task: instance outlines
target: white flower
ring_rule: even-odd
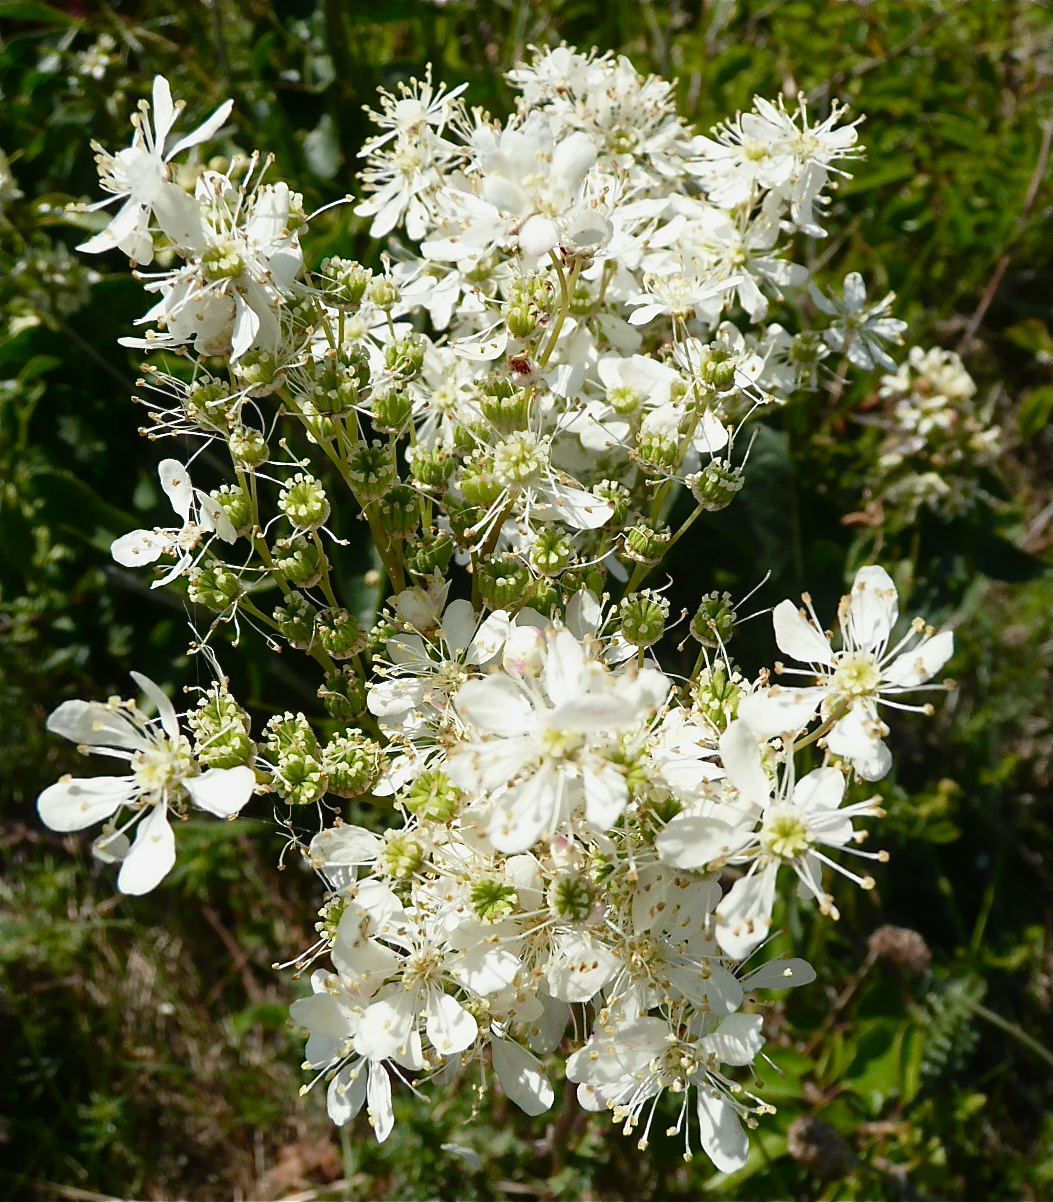
[[[298,238],[302,198],[283,183],[261,186],[250,195],[219,173],[206,171],[198,181],[195,198],[189,198],[178,236],[170,235],[189,260],[184,266],[148,279],[144,289],[162,294],[159,302],[136,323],[157,322],[163,332],[143,338],[121,338],[124,345],[147,349],[193,343],[201,355],[224,355],[235,361],[256,346],[275,353],[281,338],[280,310],[292,293],[303,264]]]
[[[163,555],[174,555],[177,562],[162,576],[153,582],[152,587],[164,585],[181,575],[195,562],[195,553],[211,533],[231,544],[235,541],[235,532],[223,508],[209,495],[192,487],[186,468],[176,460],[166,459],[159,464],[158,473],[161,486],[183,524],[180,528],[138,529],[118,538],[111,545],[111,555],[121,566],[134,567],[152,563]]]
[[[449,759],[449,772],[455,782],[494,799],[488,829],[490,840],[502,852],[524,852],[540,839],[552,835],[573,809],[580,791],[583,795],[585,822],[601,832],[614,824],[626,805],[628,792],[624,776],[607,756],[617,746],[617,736],[646,722],[654,708],[661,704],[669,687],[667,679],[653,668],[615,677],[595,660],[589,660],[580,642],[567,630],[551,633],[541,675],[514,678],[500,673],[464,684],[455,696],[455,705],[473,738],[455,748]]]
[[[644,290],[628,297],[626,302],[634,308],[628,320],[633,325],[644,325],[660,315],[668,314],[680,323],[695,318],[708,323],[716,322],[724,303],[722,295],[741,284],[742,276],[738,273],[721,278],[710,263],[697,257],[683,260],[679,270],[648,273],[644,279]]]
[[[694,808],[674,817],[656,838],[656,850],[663,861],[683,870],[718,869],[727,864],[750,866],[715,907],[716,937],[725,953],[738,961],[744,959],[768,936],[778,874],[784,864],[793,868],[805,890],[816,898],[823,912],[837,917],[831,900],[822,887],[822,868],[826,864],[866,888],[873,885],[871,878],[861,878],[830,859],[820,846],[842,849],[857,837],[852,824],[853,817],[878,813],[872,800],[841,807],[845,788],[844,774],[834,768],[819,768],[794,782],[791,750],[786,756],[781,771],[772,779],[764,769],[756,740],[742,721],[732,722],[720,743],[730,793],[724,802]],[[885,854],[854,851],[855,855],[882,860]]]
[[[369,165],[362,173],[363,184],[372,194],[355,208],[356,215],[374,217],[369,232],[373,238],[384,237],[402,220],[410,238],[417,242],[423,238],[435,219],[435,192],[442,186],[444,170],[465,151],[443,137],[442,132],[451,119],[462,111],[457,99],[468,85],[463,84],[446,93],[443,85],[433,87],[429,68],[426,80],[400,84],[400,96],[380,92],[382,112],[369,111],[375,123],[387,132],[369,140],[359,152],[360,157],[368,157]]]
[[[120,828],[108,823],[96,845],[102,859],[123,861],[117,882],[120,892],[138,895],[152,890],[171,869],[175,861],[175,840],[167,815],[170,807],[184,814],[187,800],[198,808],[223,818],[234,817],[249,799],[257,782],[251,767],[213,768],[201,773],[181,732],[173,705],[155,683],[137,672],[132,677],[157,708],[159,717],[148,721],[132,703],[69,701],[58,707],[48,719],[47,729],[89,749],[129,762],[130,775],[75,779],[67,776],[41,793],[37,806],[44,824],[57,831],[74,831],[113,817],[123,807],[133,812]],[[135,825],[137,838],[128,848],[127,832]]]
[[[683,1096],[684,1103],[673,1131],[684,1131],[686,1154],[690,1154],[690,1119],[685,1123],[688,1093],[693,1087],[696,1092],[696,1115],[702,1147],[720,1172],[733,1172],[745,1163],[749,1141],[740,1119],[754,1109],[733,1095],[731,1081],[720,1071],[718,1064],[741,1066],[751,1064],[763,1045],[760,1015],[731,1014],[704,1035],[694,1035],[690,1028],[676,1032],[665,1019],[641,1017],[611,1032],[595,1031],[586,1046],[568,1058],[567,1079],[579,1084],[578,1100],[588,1110],[612,1109],[615,1122],[624,1123],[626,1133],[638,1127],[646,1106],[649,1115],[638,1144],[646,1149],[655,1108],[647,1105],[667,1088]]]
[[[390,1060],[414,1071],[424,1066],[419,1042],[405,1054],[394,1056],[356,1049],[353,1041],[361,1020],[360,1000],[355,992],[347,992],[341,979],[322,972],[312,974],[313,995],[295,1001],[290,1008],[290,1016],[309,1032],[304,1066],[317,1071],[316,1081],[325,1075],[330,1077],[327,1092],[327,1111],[336,1126],[344,1126],[356,1116],[365,1104],[370,1123],[379,1142],[384,1142],[393,1128],[390,1075],[384,1061]]]
[[[880,780],[891,766],[891,756],[882,739],[887,730],[879,716],[878,705],[923,711],[924,707],[907,705],[892,698],[923,686],[943,667],[953,653],[953,633],[947,630],[937,635],[916,618],[906,636],[890,648],[888,644],[899,614],[896,587],[882,567],[868,566],[858,570],[851,591],[838,608],[842,648],[835,653],[813,613],[811,623],[788,599],[776,607],[773,614],[776,642],[785,655],[813,666],[809,670],[785,669],[817,680],[812,687],[771,686],[742,700],[738,713],[755,732],[765,737],[798,731],[822,706],[822,716],[829,725],[825,746],[834,754],[846,758],[865,780]]]
[[[179,153],[211,138],[225,122],[234,103],[227,100],[199,127],[166,150],[167,140],[185,102],[173,103],[169,83],[159,74],[153,80],[153,118],[151,127],[150,106],[144,101],[132,119],[135,130],[132,146],[111,156],[94,142],[102,189],[112,194],[110,198],[88,206],[89,212],[107,205],[117,198],[125,201],[106,228],[76,248],[87,253],[99,253],[118,246],[136,263],[149,264],[153,256],[153,239],[150,230],[151,215],[155,213],[164,232],[177,241],[187,198],[183,189],[171,181],[168,163]]]
[[[824,294],[813,284],[810,288],[812,299],[819,309],[836,319],[823,333],[823,339],[832,350],[844,353],[852,364],[863,370],[870,370],[876,365],[895,371],[895,362],[881,344],[886,341],[900,344],[902,331],[906,329],[906,322],[887,316],[896,294],[890,292],[880,301],[867,306],[865,285],[858,271],[845,276],[842,299]]]
[[[612,235],[605,201],[588,193],[585,179],[597,160],[597,150],[586,134],[576,131],[561,139],[543,113],[532,112],[522,122],[501,128],[480,122],[472,133],[471,147],[477,170],[477,196],[448,187],[439,199],[446,210],[444,223],[421,248],[425,258],[452,261],[483,256],[495,247],[518,248],[524,255],[535,258],[546,255],[565,240],[572,245],[584,245],[594,251]]]

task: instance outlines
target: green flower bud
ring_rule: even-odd
[[[328,714],[334,719],[345,722],[351,722],[363,714],[366,708],[366,685],[358,673],[349,667],[345,667],[335,674],[328,675],[324,684],[318,688],[318,693]]]
[[[247,352],[236,362],[231,363],[231,373],[251,397],[261,398],[269,395],[278,390],[282,385],[286,372],[280,368],[276,357],[272,352],[261,349],[254,349]]]
[[[561,593],[552,579],[544,576],[535,580],[534,590],[529,599],[530,606],[542,614],[548,616],[552,615],[561,597]]]
[[[374,427],[384,432],[399,434],[406,428],[412,415],[413,405],[412,398],[402,389],[393,386],[373,393],[371,400],[371,411]]]
[[[804,366],[811,366],[820,361],[829,353],[828,349],[818,333],[810,331],[804,331],[794,336],[790,350],[790,358],[794,363]]]
[[[231,394],[231,390],[225,382],[208,377],[202,377],[192,383],[189,387],[184,406],[188,419],[206,431],[225,434],[235,420],[241,401]]]
[[[560,582],[563,593],[568,599],[583,588],[587,589],[599,596],[603,592],[606,581],[606,574],[601,568],[595,567],[580,569],[570,569],[562,575]]]
[[[641,564],[652,565],[659,562],[671,537],[671,532],[668,526],[655,527],[645,522],[640,522],[626,529],[624,536],[625,554],[631,559]]]
[[[407,565],[410,571],[417,575],[427,576],[436,572],[445,573],[450,561],[454,547],[453,538],[443,531],[434,531],[420,536],[407,546]]]
[[[235,464],[246,470],[252,470],[268,460],[270,453],[268,445],[262,433],[249,426],[240,426],[230,434],[228,441],[229,450]]]
[[[529,413],[530,394],[526,390],[518,389],[505,377],[493,376],[481,387],[480,409],[485,419],[503,433],[509,433],[526,428]]]
[[[441,823],[448,823],[457,813],[464,795],[442,771],[435,769],[422,772],[403,793],[401,799],[407,810],[421,819]]]
[[[475,564],[475,571],[481,597],[485,604],[493,610],[517,608],[528,600],[532,591],[533,580],[529,569],[513,557],[500,556]]]
[[[480,425],[464,425],[459,423],[454,426],[453,433],[453,447],[455,451],[463,453],[472,451],[482,443],[486,443],[488,436],[488,431]]]
[[[368,633],[367,653],[371,656],[375,656],[385,651],[387,643],[400,632],[393,623],[384,616],[379,621],[375,623]]]
[[[305,367],[306,380],[303,384],[302,397],[315,413],[325,416],[342,416],[350,412],[358,402],[360,391],[358,362],[349,365],[342,361],[342,357],[330,349],[322,357],[309,359]],[[368,365],[365,379],[368,383]]]
[[[240,578],[234,571],[217,564],[202,564],[188,572],[188,595],[190,600],[218,613],[224,613],[233,606],[244,591]]]
[[[348,455],[348,474],[359,497],[365,501],[378,499],[398,482],[398,476],[393,449],[377,440],[371,444],[359,443]]]
[[[319,921],[314,924],[316,932],[330,940],[335,939],[342,916],[351,903],[352,899],[346,896],[336,896],[323,904],[319,911]]]
[[[386,831],[383,837],[383,845],[377,857],[376,867],[379,872],[396,880],[406,880],[412,877],[421,866],[424,860],[424,850],[419,840],[410,831]]]
[[[317,412],[314,406],[310,402],[302,401],[301,410],[309,441],[319,444],[333,441],[338,435],[341,429],[340,420],[332,415]]]
[[[218,242],[206,248],[198,257],[198,264],[202,273],[206,279],[213,282],[238,278],[242,273],[244,262],[239,243],[232,238],[221,238]]]
[[[369,297],[373,304],[382,310],[387,311],[394,307],[398,302],[400,294],[398,286],[390,276],[384,275],[374,277],[368,285]]]
[[[413,533],[420,521],[420,499],[415,490],[408,485],[396,485],[377,502],[377,512],[382,526],[391,539],[406,539]]]
[[[596,299],[592,288],[589,283],[579,277],[570,301],[570,312],[577,317],[582,317],[590,315],[595,307]]]
[[[229,768],[250,763],[256,749],[249,736],[250,724],[248,715],[224,686],[215,685],[202,696],[196,709],[187,714],[187,722],[195,737],[194,755],[206,768]]]
[[[330,515],[330,506],[322,483],[310,474],[296,473],[290,481],[286,483],[279,496],[278,507],[293,523],[300,530],[315,530],[324,524]]]
[[[302,713],[287,712],[272,717],[264,728],[264,744],[270,757],[279,758],[288,753],[294,753],[316,757],[319,750],[318,740],[308,721]]]
[[[305,336],[314,330],[317,326],[321,316],[321,312],[318,302],[312,295],[305,293],[287,300],[285,308],[286,316],[290,319],[295,332],[295,336]]]
[[[680,442],[676,434],[663,430],[641,431],[638,437],[636,450],[637,458],[646,474],[660,476],[673,467],[677,461],[680,449]]]
[[[620,602],[619,611],[622,637],[639,648],[647,648],[659,640],[664,632],[669,612],[669,601],[652,590],[645,590],[628,596]]]
[[[253,517],[250,499],[245,491],[238,485],[224,485],[210,493],[211,498],[221,507],[239,537],[248,534],[253,525]]]
[[[446,483],[455,465],[452,457],[445,448],[438,444],[430,448],[419,446],[411,448],[407,451],[407,462],[416,481],[425,489],[437,493],[445,489]]]
[[[715,649],[727,644],[731,637],[737,616],[731,602],[731,596],[729,592],[719,593],[714,591],[703,596],[697,611],[691,621],[690,630],[693,637],[704,647]]]
[[[736,366],[730,352],[718,346],[711,346],[706,349],[698,369],[698,377],[705,386],[720,393],[728,390],[734,385]]]
[[[569,540],[560,528],[554,525],[540,528],[535,536],[530,555],[532,564],[537,571],[546,575],[555,575],[564,569],[571,560],[571,548]]]
[[[471,904],[476,916],[485,922],[497,922],[513,913],[518,903],[518,895],[514,885],[494,877],[484,877],[473,883],[471,894]]]
[[[743,487],[744,479],[741,469],[733,466],[727,460],[713,458],[701,472],[687,477],[686,482],[699,504],[704,510],[712,512],[718,511],[726,507]]]
[[[293,648],[308,651],[313,643],[316,608],[303,594],[294,591],[286,597],[284,605],[276,607],[273,613],[273,618],[281,634]]]
[[[484,511],[474,505],[457,501],[447,493],[444,503],[445,511],[455,545],[462,551],[470,550],[475,546],[477,535],[475,524],[483,519]]]
[[[730,677],[723,662],[701,671],[694,690],[695,704],[707,720],[719,731],[724,731],[737,714],[738,704],[743,692],[740,686],[741,678],[736,671]]]
[[[319,284],[327,303],[340,310],[353,311],[359,307],[372,277],[371,271],[354,261],[333,256],[323,260],[320,266],[319,277]]]
[[[350,734],[332,738],[322,753],[322,765],[328,777],[328,790],[341,797],[350,798],[367,792],[374,785],[380,774],[382,763],[382,750],[378,744],[360,734]]]
[[[490,458],[485,451],[481,450],[472,455],[462,466],[457,479],[457,484],[466,501],[470,504],[485,511],[496,502],[504,490],[504,486],[493,473]]]
[[[623,526],[628,515],[630,500],[630,492],[624,485],[612,480],[603,480],[594,485],[591,490],[597,497],[609,503],[614,507],[613,512],[606,525],[613,528]]]
[[[390,342],[385,346],[384,354],[386,366],[400,378],[406,380],[411,379],[419,374],[423,366],[426,347],[426,341],[421,335],[411,334],[406,337]]]
[[[280,540],[273,545],[272,556],[275,568],[283,574],[289,583],[302,588],[309,588],[316,584],[322,576],[323,563],[320,550],[314,542],[298,535],[294,538]]]
[[[540,316],[533,305],[528,301],[521,301],[507,302],[502,306],[502,316],[509,334],[516,339],[529,339],[539,330]]]
[[[629,384],[620,384],[607,389],[606,394],[606,401],[616,413],[622,416],[630,416],[638,410],[645,398],[641,391]]]
[[[527,487],[539,480],[550,462],[551,454],[549,442],[524,429],[505,436],[492,448],[493,474],[502,485],[515,490]]]
[[[345,659],[364,650],[368,643],[368,637],[357,618],[345,609],[334,609],[330,608],[319,612],[316,619],[315,636],[319,644],[333,659]]]
[[[567,872],[556,876],[549,885],[546,894],[546,900],[549,910],[555,917],[571,922],[582,922],[589,916],[594,904],[594,886],[588,878],[580,874]]]
[[[299,751],[291,750],[282,754],[272,777],[272,784],[276,792],[291,805],[310,804],[322,796],[327,790],[327,778],[318,760],[312,756]]]

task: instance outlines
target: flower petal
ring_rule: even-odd
[[[846,643],[864,651],[877,651],[884,648],[898,618],[898,597],[894,583],[886,571],[878,565],[867,565],[857,571],[848,600],[843,621]]]
[[[50,786],[39,795],[37,803],[38,812],[44,824],[52,830],[66,832],[80,830],[109,817],[121,806],[130,803],[139,793],[133,777],[101,777],[62,780]]]
[[[718,1170],[725,1173],[734,1172],[745,1164],[749,1149],[748,1137],[731,1104],[723,1099],[708,1093],[703,1087],[698,1092],[698,1113],[702,1146]]]
[[[453,997],[444,993],[438,993],[431,1002],[425,1026],[426,1033],[433,1046],[441,1055],[446,1056],[462,1051],[473,1043],[478,1033],[478,1025],[475,1018]]]
[[[198,776],[185,778],[182,783],[197,807],[222,818],[228,818],[237,814],[249,800],[256,785],[255,773],[246,764],[229,768],[210,768]]]
[[[884,670],[883,677],[884,681],[903,688],[911,688],[923,683],[939,672],[954,653],[954,637],[952,631],[943,631],[911,650],[901,654]]]
[[[793,791],[793,804],[806,812],[815,810],[828,811],[837,809],[843,800],[846,782],[843,774],[838,769],[830,767],[816,769],[802,777],[796,784]]]
[[[233,101],[228,99],[221,105],[198,127],[179,141],[167,152],[166,159],[170,159],[180,152],[193,146],[201,143],[213,137],[227,120],[233,108]]]
[[[387,1071],[381,1063],[371,1060],[369,1066],[367,1089],[367,1114],[378,1142],[385,1142],[393,1128],[394,1119],[391,1098],[390,1078]]]
[[[535,1116],[551,1108],[554,1098],[554,1091],[538,1059],[526,1049],[511,1039],[495,1038],[491,1040],[492,1066],[506,1095],[528,1115]]]
[[[149,892],[166,876],[173,866],[176,858],[174,833],[168,820],[166,806],[158,803],[138,824],[135,840],[121,867],[117,883],[119,891],[132,895],[140,895]]]
[[[662,861],[676,867],[691,870],[701,869],[714,862],[724,859],[740,849],[749,839],[750,833],[715,818],[685,815],[680,815],[673,818],[656,838],[655,846]]]
[[[773,988],[785,988],[808,984],[816,979],[816,972],[808,962],[799,958],[777,958],[768,962],[741,980],[744,989]]]
[[[762,1032],[763,1015],[736,1013],[727,1016],[715,1031],[705,1039],[706,1048],[714,1053],[721,1063],[736,1066],[744,1066],[752,1063],[765,1041]]]
[[[128,750],[138,750],[148,745],[145,735],[134,723],[127,710],[99,702],[78,700],[70,700],[62,704],[47,718],[46,729],[75,743],[89,746],[121,748]]]
[[[155,682],[141,673],[132,671],[130,675],[146,696],[156,707],[163,729],[173,739],[179,739],[180,730],[177,716],[171,701]]]
[[[795,732],[806,726],[829,691],[826,687],[810,687],[800,688],[777,685],[765,690],[760,690],[741,699],[738,709],[738,716],[755,734],[764,738]]]
[[[359,1113],[366,1098],[366,1064],[362,1059],[346,1066],[339,1071],[330,1083],[327,1092],[327,1111],[332,1122],[339,1127],[346,1125]]]
[[[791,601],[785,599],[773,610],[773,623],[777,645],[782,652],[801,662],[829,665],[833,662],[832,649],[826,636],[811,625]]]

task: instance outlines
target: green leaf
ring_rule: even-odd
[[[1027,440],[1039,433],[1049,422],[1053,409],[1053,385],[1043,385],[1030,391],[1023,399],[1017,417],[1018,428],[1021,438]]]
[[[1015,546],[1006,538],[990,532],[980,532],[975,538],[973,545],[976,568],[993,579],[1014,583],[1020,583],[1035,579],[1049,570],[1049,565]]]
[[[0,0],[0,19],[20,20],[41,23],[69,25],[81,24],[80,18],[70,13],[64,12],[38,0]]]
[[[121,510],[105,501],[87,484],[71,472],[58,469],[45,469],[35,474],[26,489],[28,499],[40,501],[40,506],[35,515],[35,520],[58,529],[71,531],[104,550],[113,536],[130,528],[134,523],[132,518]]]

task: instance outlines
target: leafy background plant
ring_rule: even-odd
[[[0,190],[0,887],[0,1044],[8,1053],[0,1090],[0,1181],[11,1196],[191,1198],[1043,1198],[1053,1184],[1053,1022],[1052,816],[1053,512],[1053,318],[1048,153],[1053,127],[1053,15],[1047,2],[712,0],[696,3],[419,0],[214,0],[198,5],[0,2]],[[236,827],[191,824],[171,883],[149,899],[118,898],[82,842],[43,831],[31,803],[74,758],[43,732],[47,713],[60,699],[125,691],[132,666],[176,687],[196,683],[198,667],[181,656],[185,603],[179,593],[147,589],[109,561],[109,540],[164,513],[154,468],[169,448],[137,437],[136,357],[115,345],[142,309],[141,289],[114,258],[85,262],[71,252],[85,220],[66,205],[96,195],[90,140],[122,145],[129,112],[160,70],[197,115],[235,98],[226,156],[260,147],[314,207],[355,190],[356,157],[376,88],[433,69],[497,115],[510,104],[500,74],[531,44],[561,41],[627,53],[638,68],[677,76],[683,114],[701,130],[760,95],[805,93],[819,112],[839,97],[864,114],[867,156],[837,193],[832,239],[813,248],[817,271],[861,271],[873,296],[894,288],[913,343],[958,348],[1003,427],[1005,454],[984,484],[990,499],[954,523],[925,518],[905,527],[859,519],[876,434],[858,419],[875,399],[830,379],[758,440],[744,501],[709,522],[673,564],[675,606],[714,586],[744,595],[770,569],[758,607],[808,588],[826,614],[857,564],[875,556],[895,574],[906,608],[957,626],[956,685],[934,719],[900,727],[896,776],[883,784],[890,863],[869,896],[845,889],[834,929],[791,905],[778,917],[820,972],[816,985],[770,1007],[765,1094],[780,1112],[757,1132],[749,1163],[729,1178],[658,1137],[644,1156],[604,1118],[576,1111],[569,1093],[541,1124],[467,1081],[424,1104],[403,1093],[392,1140],[378,1149],[362,1125],[336,1133],[315,1096],[298,1099],[300,1036],[286,1024],[290,976],[272,968],[308,942],[319,890],[297,863],[274,869],[281,843],[266,813]],[[247,637],[223,665],[262,710],[310,704],[314,685]],[[382,249],[345,205],[318,218],[308,249],[374,261]],[[771,657],[769,625],[761,619],[743,627],[738,655],[747,668]],[[876,933],[889,923],[919,933],[919,942]],[[347,559],[365,589],[369,563]]]

